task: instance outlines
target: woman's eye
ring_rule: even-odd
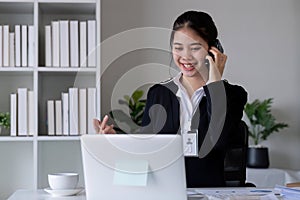
[[[175,47],[173,48],[177,51],[182,51],[184,49],[181,47]]]
[[[201,49],[201,47],[195,47],[190,49],[193,51],[197,51]]]

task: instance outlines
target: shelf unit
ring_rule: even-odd
[[[45,67],[45,62],[44,25],[50,25],[52,20],[96,20],[96,43],[100,44],[100,0],[0,0],[0,25],[8,24],[10,27],[10,32],[14,32],[14,25],[22,24],[25,25],[34,25],[35,39],[35,63],[34,67],[0,67],[0,112],[10,112],[10,94],[16,92],[18,88],[25,87],[34,92],[35,110],[33,114],[35,117],[35,131],[33,136],[21,137],[0,136],[0,159],[9,164],[0,166],[0,177],[14,177],[6,179],[1,178],[0,185],[0,199],[20,188],[36,189],[47,187],[47,174],[52,172],[65,171],[75,171],[80,173],[80,180],[79,185],[83,185],[84,181],[81,161],[80,136],[47,136],[46,117],[46,102],[50,99],[60,99],[61,92],[67,92],[68,87],[76,87],[80,88],[95,87],[97,92],[97,116],[100,116],[100,85],[98,80],[100,80],[100,48],[96,48],[96,68],[63,68]],[[15,178],[16,170],[16,168],[21,175]]]

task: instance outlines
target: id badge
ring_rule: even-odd
[[[196,129],[192,129],[194,130],[189,131],[185,134],[183,134],[183,142],[184,152],[184,156],[189,157],[198,157],[198,130]]]

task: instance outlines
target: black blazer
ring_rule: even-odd
[[[200,148],[207,133],[211,120],[215,123],[220,123],[223,125],[219,132],[220,136],[213,148],[204,158],[192,157],[185,157],[186,175],[187,187],[218,187],[225,186],[224,177],[224,159],[226,150],[230,144],[231,138],[230,132],[231,133],[238,129],[238,125],[242,118],[244,106],[247,101],[247,92],[240,86],[230,84],[226,81],[219,81],[203,86],[205,95],[199,104],[200,117],[194,117],[193,121],[198,125],[198,146]],[[177,85],[171,80],[169,82],[155,85],[150,88],[147,95],[147,101],[143,118],[142,126],[146,129],[143,130],[147,132],[172,133],[170,134],[179,133],[180,135],[180,106],[176,94],[178,90]],[[160,108],[150,109],[154,104],[158,104],[164,107],[167,112],[166,120],[164,124],[161,119],[164,113]]]

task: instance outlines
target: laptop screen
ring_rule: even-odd
[[[161,134],[157,135],[141,134],[111,134],[109,135],[85,135],[81,137],[81,144],[83,159],[84,174],[87,199],[120,199],[126,197],[126,199],[137,200],[142,198],[147,200],[162,199],[182,200],[186,199],[186,186],[184,160],[182,144],[182,139],[180,135],[165,135]]]

